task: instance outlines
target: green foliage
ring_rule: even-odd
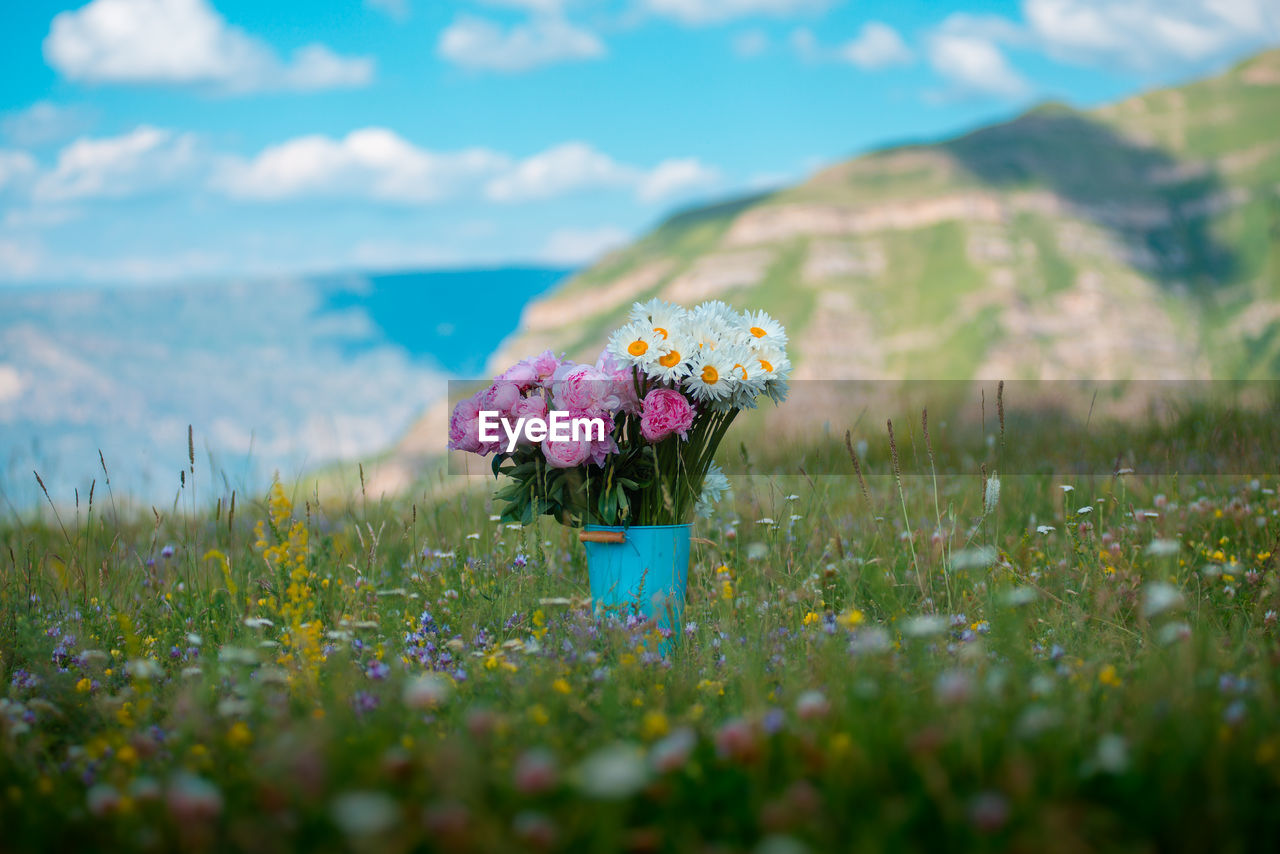
[[[1274,801],[1280,793],[1279,481],[1273,470],[1235,477],[1003,475],[997,502],[978,474],[933,476],[902,426],[898,433],[904,475],[858,478],[738,477],[734,502],[697,527],[683,631],[662,659],[652,627],[592,615],[582,549],[570,531],[547,519],[512,528],[498,519],[488,494],[461,489],[431,501],[336,504],[282,491],[263,500],[194,507],[184,491],[171,511],[140,514],[96,504],[0,523],[0,806],[6,850],[577,850],[746,851],[798,843],[812,850],[1247,850],[1280,832]],[[978,437],[934,425],[931,445],[939,460],[1000,460]],[[1221,454],[1254,461],[1270,424],[1245,417],[1217,435]],[[1009,450],[1041,440],[1034,427],[1010,423]],[[1192,414],[1182,423],[1185,450],[1212,428]]]

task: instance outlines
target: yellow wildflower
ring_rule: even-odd
[[[836,619],[840,624],[849,629],[855,628],[864,622],[864,615],[860,610],[852,609],[844,612]]]
[[[645,739],[652,740],[666,735],[670,729],[667,717],[661,712],[656,710],[647,712],[642,721],[641,734]]]

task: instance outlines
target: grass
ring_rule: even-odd
[[[230,508],[230,495],[192,499],[190,475],[172,512],[116,512],[107,496],[0,524],[0,826],[10,850],[764,851],[913,850],[1247,850],[1280,833],[1280,736],[1276,471],[1231,477],[1004,477],[996,491],[978,474],[929,476],[930,451],[898,424],[905,477],[871,476],[866,494],[856,477],[738,477],[735,498],[698,525],[684,627],[663,659],[652,626],[591,616],[583,553],[572,532],[547,523],[526,530],[498,525],[485,495],[469,491],[449,500],[323,502],[297,485]],[[963,457],[941,420],[930,417],[931,445],[939,460]],[[1231,438],[1244,459],[1268,428],[1261,418]]]

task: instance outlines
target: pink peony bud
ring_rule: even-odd
[[[687,440],[687,432],[692,425],[694,418],[694,411],[688,400],[678,391],[660,388],[650,391],[643,399],[641,421],[641,433],[646,440],[656,443],[673,434],[677,434],[683,440]]]

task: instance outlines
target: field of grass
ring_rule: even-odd
[[[1015,850],[1252,850],[1280,837],[1280,673],[1277,471],[1228,477],[1036,476],[876,476],[865,483],[848,477],[735,477],[735,498],[698,523],[685,623],[660,656],[657,630],[635,620],[592,616],[582,549],[573,532],[545,522],[529,530],[500,525],[484,493],[335,505],[289,482],[260,497],[206,496],[207,475],[193,465],[173,506],[141,513],[118,509],[107,488],[0,526],[0,850],[696,851]],[[1262,434],[1232,436],[1243,459]],[[935,434],[939,455],[960,456]]]

